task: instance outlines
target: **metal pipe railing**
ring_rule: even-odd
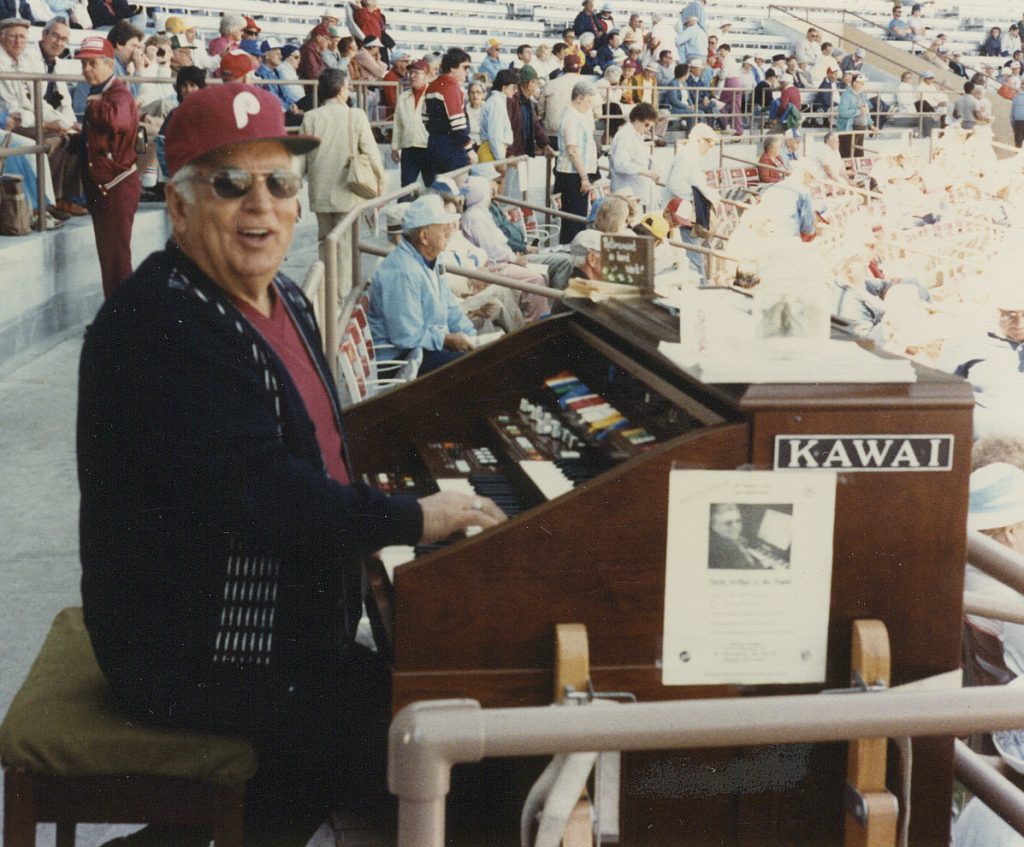
[[[398,847],[444,847],[444,799],[450,787],[450,770],[455,764],[481,761],[489,757],[511,757],[580,752],[732,747],[772,744],[832,742],[859,738],[963,735],[979,731],[1016,728],[1022,721],[1024,690],[1014,687],[990,686],[954,691],[922,691],[775,696],[616,705],[612,708],[554,707],[483,709],[473,699],[417,703],[403,709],[392,722],[389,743],[388,785],[399,800]]]
[[[969,563],[978,569],[1002,583],[1024,594],[1024,557],[1004,545],[977,531],[967,531],[967,555]]]
[[[1024,793],[1005,776],[1000,773],[982,757],[970,749],[964,742],[956,739],[954,745],[954,772],[956,777],[963,785],[1018,833],[1024,836]]]

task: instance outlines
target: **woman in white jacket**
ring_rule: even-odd
[[[508,113],[508,102],[515,94],[518,82],[518,71],[503,69],[496,74],[490,94],[482,109],[480,131],[480,146],[487,145],[487,152],[481,152],[480,161],[500,160],[504,158],[507,148],[514,140],[512,128]]]
[[[654,171],[651,147],[645,137],[655,125],[658,115],[654,107],[646,102],[641,102],[632,108],[629,114],[629,123],[620,129],[613,140],[609,156],[611,187],[612,192],[628,191],[638,196],[646,209],[650,209],[655,201],[655,182],[657,175]]]

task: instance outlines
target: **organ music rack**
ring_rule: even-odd
[[[347,409],[344,416],[352,468],[369,481],[427,494],[435,476],[458,464],[464,477],[481,469],[479,460],[500,466],[520,502],[517,515],[493,530],[434,549],[395,569],[391,580],[378,560],[368,564],[382,641],[393,667],[393,710],[420,699],[472,697],[485,706],[545,705],[551,701],[553,626],[568,621],[584,623],[590,638],[591,676],[596,690],[632,691],[640,701],[768,693],[808,693],[849,684],[851,621],[867,617],[883,620],[891,636],[894,686],[958,668],[972,405],[970,386],[958,379],[917,366],[916,383],[875,385],[707,385],[672,366],[656,349],[658,340],[678,341],[678,329],[666,313],[649,303],[572,301],[571,312],[537,323],[400,389]],[[950,470],[841,473],[838,484],[826,681],[821,686],[662,686],[660,665],[669,469],[674,464],[709,469],[771,469],[776,434],[952,434],[952,465]],[[844,745],[793,746],[622,757],[622,844],[824,845],[842,843]],[[521,425],[527,441],[553,443],[533,407],[559,412],[544,382],[570,373],[654,439],[639,443],[563,439],[556,447],[582,447],[597,456],[596,475],[551,500],[541,495],[500,431],[501,422]],[[919,739],[915,744],[911,844],[947,846],[953,773],[951,739]]]

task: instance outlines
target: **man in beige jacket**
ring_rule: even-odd
[[[321,243],[342,218],[364,199],[346,188],[345,179],[351,155],[358,153],[368,154],[378,182],[378,194],[382,194],[385,186],[384,167],[366,113],[346,105],[349,96],[348,75],[339,69],[327,69],[318,78],[321,106],[304,114],[301,133],[317,136],[321,139],[320,147],[299,159],[301,171],[308,174],[309,205],[318,218],[318,237]],[[346,295],[352,284],[351,238],[343,237],[338,243],[339,297]],[[321,256],[326,260],[321,245]]]

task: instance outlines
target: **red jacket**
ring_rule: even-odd
[[[384,77],[384,81],[389,82],[395,82],[399,85],[390,85],[381,87],[381,98],[382,102],[386,108],[388,118],[393,113],[396,105],[398,94],[402,93],[402,77],[395,69],[391,69]]]
[[[386,21],[383,15],[379,9],[368,9],[365,7],[361,7],[353,12],[353,19],[358,27],[362,31],[365,38],[374,37],[380,40],[382,34],[385,28]]]
[[[125,83],[116,77],[112,76],[96,99],[88,101],[85,112],[86,155],[90,177],[103,194],[136,170],[135,142],[139,118],[135,101]]]
[[[317,80],[321,72],[327,67],[316,44],[316,38],[311,38],[300,47],[300,62],[298,70],[299,78],[305,80]]]

